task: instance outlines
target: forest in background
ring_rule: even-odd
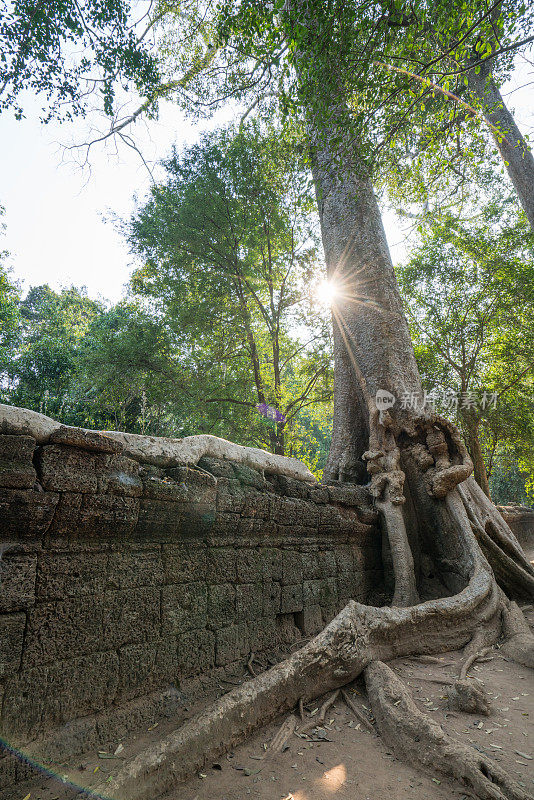
[[[199,20],[196,4],[162,3],[150,8],[148,25],[137,41],[129,22],[130,7],[121,0],[108,0],[98,12],[90,6],[72,14],[69,4],[32,16],[33,37],[26,36],[26,2],[0,32],[6,53],[2,107],[22,116],[21,91],[49,92],[44,120],[86,115],[94,90],[86,92],[84,70],[96,69],[101,76],[102,111],[112,120],[107,136],[122,138],[137,113],[156,114],[159,99],[171,97],[197,116],[231,97],[238,103],[252,100],[239,123],[203,136],[195,146],[166,155],[163,177],[122,228],[136,264],[124,300],[114,305],[88,298],[82,287],[33,286],[24,296],[11,274],[7,252],[0,265],[0,400],[33,409],[70,424],[178,437],[204,432],[300,458],[320,477],[329,450],[332,424],[333,352],[328,293],[342,288],[324,285],[324,261],[300,104],[311,101],[302,74],[297,92],[285,48],[280,4],[213,7],[214,18]],[[347,50],[350,121],[354,134],[364,132],[373,147],[360,153],[382,203],[413,224],[411,250],[396,270],[425,393],[423,400],[460,426],[473,461],[477,481],[498,502],[532,502],[534,497],[533,348],[534,257],[529,205],[509,167],[514,155],[504,153],[498,120],[484,110],[487,126],[481,126],[476,99],[487,105],[485,81],[499,87],[514,68],[514,50],[530,43],[528,6],[413,6],[410,13],[394,2],[374,21],[378,6],[361,4],[356,11],[332,7],[330,40]],[[114,118],[118,77],[146,101],[132,117]],[[60,56],[63,39],[82,40],[90,59],[74,68]],[[375,47],[374,61],[341,33],[356,22]],[[224,47],[235,40],[242,49],[241,61],[225,63]],[[164,83],[163,74],[187,68],[182,79]],[[397,397],[398,405],[421,402],[421,398]],[[415,67],[417,53],[429,61],[424,68]],[[394,66],[383,69],[387,54]]]

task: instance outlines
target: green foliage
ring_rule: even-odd
[[[94,95],[100,98],[106,115],[113,115],[116,86],[128,87],[143,94],[151,94],[159,83],[159,74],[156,60],[130,19],[131,3],[126,0],[45,0],[1,0],[0,8],[0,110],[12,108],[17,118],[23,117],[22,95],[27,89],[42,97],[45,123],[52,118],[67,119],[86,112],[88,97]],[[145,6],[149,10],[150,3],[140,4]]]
[[[146,312],[165,334],[159,337],[163,350],[150,356],[163,380],[176,383],[174,391],[197,430],[208,430],[246,444],[260,444],[282,453],[292,446],[301,411],[316,403],[327,410],[330,397],[329,327],[325,314],[314,308],[311,286],[318,269],[314,243],[313,205],[308,178],[295,159],[295,137],[272,129],[265,134],[254,125],[234,133],[227,131],[213,133],[179,156],[176,151],[166,163],[167,179],[152,190],[150,200],[134,215],[129,234],[132,247],[145,262],[132,277],[132,291],[145,301]]]
[[[460,401],[457,408],[442,399],[440,410],[450,416],[463,427],[465,433],[476,431],[483,451],[487,471],[491,474],[496,461],[505,464],[503,452],[513,452],[517,463],[534,465],[534,425],[532,421],[532,404],[534,396],[534,239],[525,219],[516,215],[512,206],[495,201],[475,220],[463,222],[449,214],[441,218],[429,219],[419,247],[398,273],[417,358],[425,388],[438,390],[443,397],[456,395]],[[471,409],[466,403],[470,393],[476,401]],[[484,409],[481,404],[484,391],[488,394]]]
[[[78,357],[82,342],[88,331],[92,320],[103,311],[101,305],[88,298],[84,292],[72,287],[57,293],[45,285],[30,289],[26,297],[19,303],[17,311],[19,323],[18,336],[5,367],[6,378],[3,393],[4,401],[14,405],[25,407],[50,415],[67,424],[86,424],[87,410],[73,392],[78,370]]]

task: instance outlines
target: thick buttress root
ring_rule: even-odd
[[[365,678],[369,700],[381,735],[398,757],[428,771],[450,776],[459,781],[461,785],[483,800],[531,800],[531,796],[524,791],[499,765],[474,749],[458,741],[444,732],[439,724],[418,709],[409,692],[397,675],[382,661],[374,661],[365,669]]]

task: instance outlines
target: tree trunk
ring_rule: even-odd
[[[421,393],[421,384],[379,209],[370,180],[358,174],[355,151],[348,147],[343,150],[343,164],[339,163],[339,154],[332,153],[329,143],[335,134],[333,129],[314,129],[310,123],[312,170],[315,184],[328,277],[337,290],[331,310],[333,314],[335,371],[334,384],[334,416],[332,444],[324,475],[325,479],[353,480],[362,474],[362,456],[369,444],[369,413],[373,409],[377,390],[386,390],[396,398],[397,405],[405,393]]]
[[[468,87],[481,105],[484,116],[490,126],[490,130],[504,162],[505,167],[532,228],[534,231],[534,156],[506,105],[499,90],[494,81],[488,67],[482,67],[477,75],[474,69],[468,73]]]
[[[469,408],[462,412],[462,419],[465,429],[467,446],[473,465],[473,477],[487,496],[490,497],[489,482],[484,459],[480,443],[479,432],[479,422]]]

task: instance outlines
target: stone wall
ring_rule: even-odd
[[[196,468],[177,466],[164,469],[139,463],[121,453],[121,445],[105,437],[63,429],[40,447],[30,435],[0,435],[0,655],[1,737],[13,743],[27,742],[54,731],[70,731],[69,749],[81,751],[106,737],[114,725],[130,726],[173,692],[200,691],[203,683],[244,666],[251,652],[287,651],[292,642],[318,631],[351,598],[365,602],[382,591],[381,538],[365,488],[315,485],[280,476],[269,476],[230,461],[203,458]]]
[[[534,509],[529,507],[518,505],[510,505],[508,506],[500,506],[498,507],[504,519],[510,527],[523,548],[529,553],[534,549]]]

